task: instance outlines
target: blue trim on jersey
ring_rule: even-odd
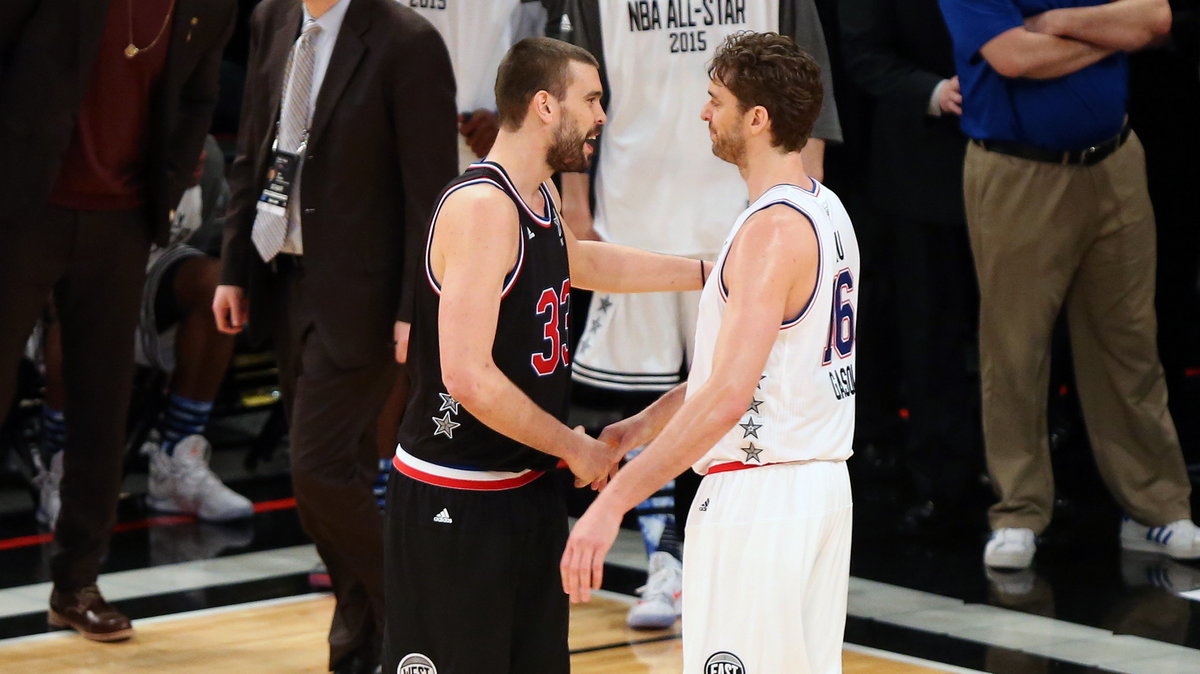
[[[799,212],[808,222],[812,228],[818,243],[818,267],[817,274],[812,291],[802,310],[795,318],[781,323],[781,329],[788,329],[800,323],[809,312],[814,304],[819,287],[823,270],[823,257],[822,241],[814,219],[802,207],[788,200],[781,199],[772,201],[755,210],[746,217],[747,222],[754,215],[775,205],[785,205]],[[728,302],[728,288],[723,274],[728,254],[721,261],[720,269],[718,273],[718,283],[722,298]],[[797,185],[787,185],[801,190],[809,194],[816,195],[815,191],[811,192]],[[814,186],[819,185],[814,179]]]

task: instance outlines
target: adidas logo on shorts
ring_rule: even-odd
[[[443,508],[438,514],[433,517],[433,521],[439,523],[443,523],[448,524],[453,522],[453,521],[449,514],[447,509]]]
[[[698,510],[705,513],[708,509],[710,501],[707,497],[698,507]]]

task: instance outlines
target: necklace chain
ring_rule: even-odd
[[[124,50],[124,54],[128,59],[132,59],[142,52],[147,51],[156,46],[163,35],[167,27],[170,22],[175,4],[175,0],[171,0],[170,5],[162,23],[157,33],[151,42],[147,45],[143,47],[139,47],[134,44],[133,33],[133,0],[127,0],[128,10],[128,43]]]

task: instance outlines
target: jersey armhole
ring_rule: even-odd
[[[783,200],[777,200],[764,205],[752,213],[747,219],[757,213],[776,205],[784,205],[796,211],[802,216],[812,229],[817,242],[818,268],[809,297],[801,311],[793,318],[781,322],[780,330],[788,329],[800,323],[810,311],[815,301],[819,287],[822,274],[823,259],[820,233],[813,218],[801,207],[789,201]],[[728,301],[729,287],[724,276],[725,263],[728,258],[728,253],[720,261],[718,271],[718,285],[723,302]],[[732,252],[732,243],[728,252]],[[812,195],[813,192],[804,191]]]
[[[455,192],[466,187],[481,184],[491,185],[511,199],[509,192],[497,182],[489,178],[476,178],[451,187],[441,196],[431,219],[427,239],[424,259],[425,275],[430,286],[436,295],[440,296],[442,288],[433,271],[432,264],[432,245],[439,215],[447,199]],[[517,259],[512,268],[506,273],[503,288],[502,297],[509,292],[518,275],[524,258],[525,244],[521,229],[519,208],[518,211],[517,233],[518,241],[518,254]]]

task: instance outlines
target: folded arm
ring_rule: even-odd
[[[1106,4],[1050,10],[1026,20],[1026,28],[1035,32],[1082,41],[1104,48],[1121,51],[1136,51],[1169,34],[1172,20],[1171,10],[1167,0],[1115,0]]]
[[[1082,41],[1034,32],[1024,27],[1014,27],[994,37],[980,48],[980,55],[1001,75],[1011,78],[1053,79],[1076,72],[1101,60],[1118,50]]]

